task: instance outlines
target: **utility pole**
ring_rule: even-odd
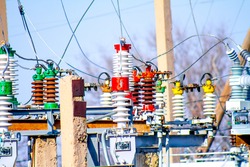
[[[173,48],[172,31],[172,22],[171,11],[170,0],[155,0],[154,2],[155,10],[156,30],[156,36],[157,54],[160,55],[164,53]],[[172,71],[172,76],[174,76],[174,55],[173,51],[169,52],[169,53],[162,56],[158,57],[157,62],[158,60],[158,69],[161,71]],[[166,89],[164,96],[166,97],[166,108],[167,113],[165,116],[166,120],[168,121],[172,120],[172,95],[173,97],[172,91],[172,87],[169,83],[165,83]],[[168,154],[176,152],[175,150],[171,149],[170,148],[170,153],[168,150],[167,153]],[[166,160],[172,162],[175,160],[171,157],[172,158]]]
[[[84,84],[83,80],[79,77],[75,76],[67,76],[60,79],[60,90],[59,88],[60,96],[60,109],[61,123],[62,159],[62,167],[87,167],[87,134],[86,111],[86,102],[83,101],[84,89]]]
[[[6,6],[6,0],[0,0],[0,41],[5,40],[5,42],[8,42],[8,37],[7,22]]]
[[[156,36],[157,54],[159,55],[164,53],[171,49],[172,49],[173,45],[172,36],[172,21],[170,5],[170,0],[155,0],[154,2],[155,6],[155,10],[156,28]],[[161,71],[172,71],[172,76],[174,76],[174,58],[173,51],[172,51],[167,54],[159,57],[158,56],[157,62],[158,60],[158,69]],[[167,121],[170,121],[172,117],[172,107],[171,103],[173,94],[172,93],[172,86],[168,83],[164,86],[166,86],[165,96],[167,99],[167,103],[166,110],[167,108],[167,113],[166,117]]]

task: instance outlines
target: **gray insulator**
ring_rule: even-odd
[[[250,53],[246,50],[242,50],[240,53],[241,56],[246,60],[250,57]]]
[[[234,49],[229,49],[231,50],[227,50],[226,52],[231,60],[235,62],[238,61],[239,61],[237,54]]]
[[[246,97],[244,93],[242,92],[242,88],[239,81],[241,76],[243,72],[243,68],[244,67],[240,66],[239,62],[235,62],[233,66],[234,67],[231,67],[232,72],[232,76],[230,76],[230,84],[232,88],[231,97],[231,99],[245,99]]]

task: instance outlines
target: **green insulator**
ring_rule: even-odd
[[[0,49],[0,54],[6,54],[6,52],[4,48],[2,46]]]
[[[10,81],[0,81],[0,95],[12,95],[12,82]]]
[[[59,71],[55,69],[54,68],[52,63],[50,64],[49,64],[47,69],[44,73],[44,77],[47,78],[54,78],[57,74]]]
[[[14,50],[10,47],[8,49],[9,55],[10,57],[14,57],[14,55],[16,51]]]
[[[56,103],[48,102],[50,103],[45,103],[44,105],[44,109],[58,109],[59,107],[60,106]]]
[[[36,70],[36,75],[35,73],[32,77],[34,81],[42,81],[44,79],[44,75],[42,73],[42,68],[41,67],[37,67]]]

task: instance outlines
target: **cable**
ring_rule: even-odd
[[[185,39],[179,43],[177,44],[173,47],[164,53],[161,54],[155,57],[148,61],[153,61],[154,59],[158,59],[157,58],[167,54],[173,50],[178,46],[185,42],[186,41],[194,37],[197,37],[197,35],[194,35],[190,36]],[[223,43],[225,45],[226,45],[224,41],[224,40],[229,39],[231,38],[227,37],[226,39],[222,40],[219,38],[211,34],[202,34],[198,36],[212,37]]]
[[[174,79],[175,78],[176,78],[181,75],[187,71],[195,64],[202,58],[211,50],[216,46],[221,43],[225,40],[228,39],[227,37],[225,38],[221,41],[218,42],[211,47],[205,52],[195,61],[188,67],[183,71],[177,75],[169,79],[170,80]]]
[[[33,70],[35,69],[25,67],[20,65],[21,64],[16,63],[18,67],[19,66],[21,68],[25,70]]]
[[[60,60],[60,58],[54,51],[53,49],[52,51],[52,48],[48,46],[48,44],[46,42],[37,30],[33,23],[32,22],[27,14],[26,15],[28,20],[32,26],[36,33],[40,39],[52,53]]]
[[[195,18],[192,6],[191,0],[189,0],[191,10],[192,16],[194,23],[196,31],[198,38],[202,53],[204,52],[201,42],[198,30]]]
[[[31,44],[32,47],[35,54],[36,59],[37,63],[38,64],[39,64],[38,59],[37,53],[36,50],[33,39],[30,32],[26,19],[24,13],[25,15],[24,9],[23,11],[23,7],[20,1],[21,0],[17,0],[18,2],[19,11],[22,19],[24,28],[25,30],[28,34]]]
[[[67,50],[69,46],[74,35],[82,20],[85,16],[92,5],[95,0],[92,0],[92,1],[86,10],[83,14],[79,21],[72,34],[69,40],[68,44],[67,44],[62,56],[61,57],[58,63],[59,66],[61,62],[64,57]]]
[[[120,25],[121,37],[123,37],[122,24],[121,13],[120,9],[119,0],[117,0],[117,1],[118,15],[120,23]]]
[[[128,37],[132,45],[140,58],[141,59],[139,59],[132,55],[134,59],[138,61],[143,63],[144,65],[145,63],[142,58],[133,42],[133,41],[130,36],[124,24],[120,18],[119,14],[114,4],[113,0],[111,0],[112,5],[117,15],[120,20],[120,22],[122,25],[122,26],[124,29],[126,33],[126,34]]]
[[[32,100],[33,95],[31,95],[30,99],[25,103],[23,104],[26,105]]]
[[[75,33],[72,28],[69,21],[65,8],[63,2],[63,0],[60,1],[62,6],[65,17],[68,25],[72,33],[72,34],[74,37],[81,52],[86,59],[91,63],[98,67],[107,71],[109,71],[112,72],[106,68],[103,67],[95,63],[89,59],[83,51],[83,50],[75,34]],[[58,64],[60,64],[59,62]]]
[[[245,0],[243,0],[240,7],[235,19],[234,23],[233,24],[232,29],[230,33],[230,37],[231,36],[234,28],[237,22],[239,16],[242,8],[244,4]]]
[[[15,52],[14,54],[18,57],[24,60],[31,61],[40,61],[45,63],[48,64],[48,62],[42,59],[38,59],[26,58],[21,56]],[[39,64],[39,63],[38,62],[38,64]]]
[[[210,16],[211,10],[213,6],[214,2],[214,0],[210,0],[212,1],[210,7],[209,6],[209,11],[205,21],[205,23],[203,27],[202,32],[204,32],[205,26],[207,24],[209,16]]]

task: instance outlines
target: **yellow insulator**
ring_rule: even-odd
[[[106,79],[108,80],[105,80],[105,83],[101,85],[102,92],[105,93],[110,93],[112,90],[110,86],[110,80]]]
[[[212,85],[212,81],[209,79],[207,79],[204,85],[202,85],[203,90],[205,94],[210,93],[214,93],[215,89],[215,87],[216,86]]]
[[[174,95],[182,95],[183,93],[183,87],[182,89],[180,81],[176,81],[175,83],[175,87],[173,88],[172,89]]]

